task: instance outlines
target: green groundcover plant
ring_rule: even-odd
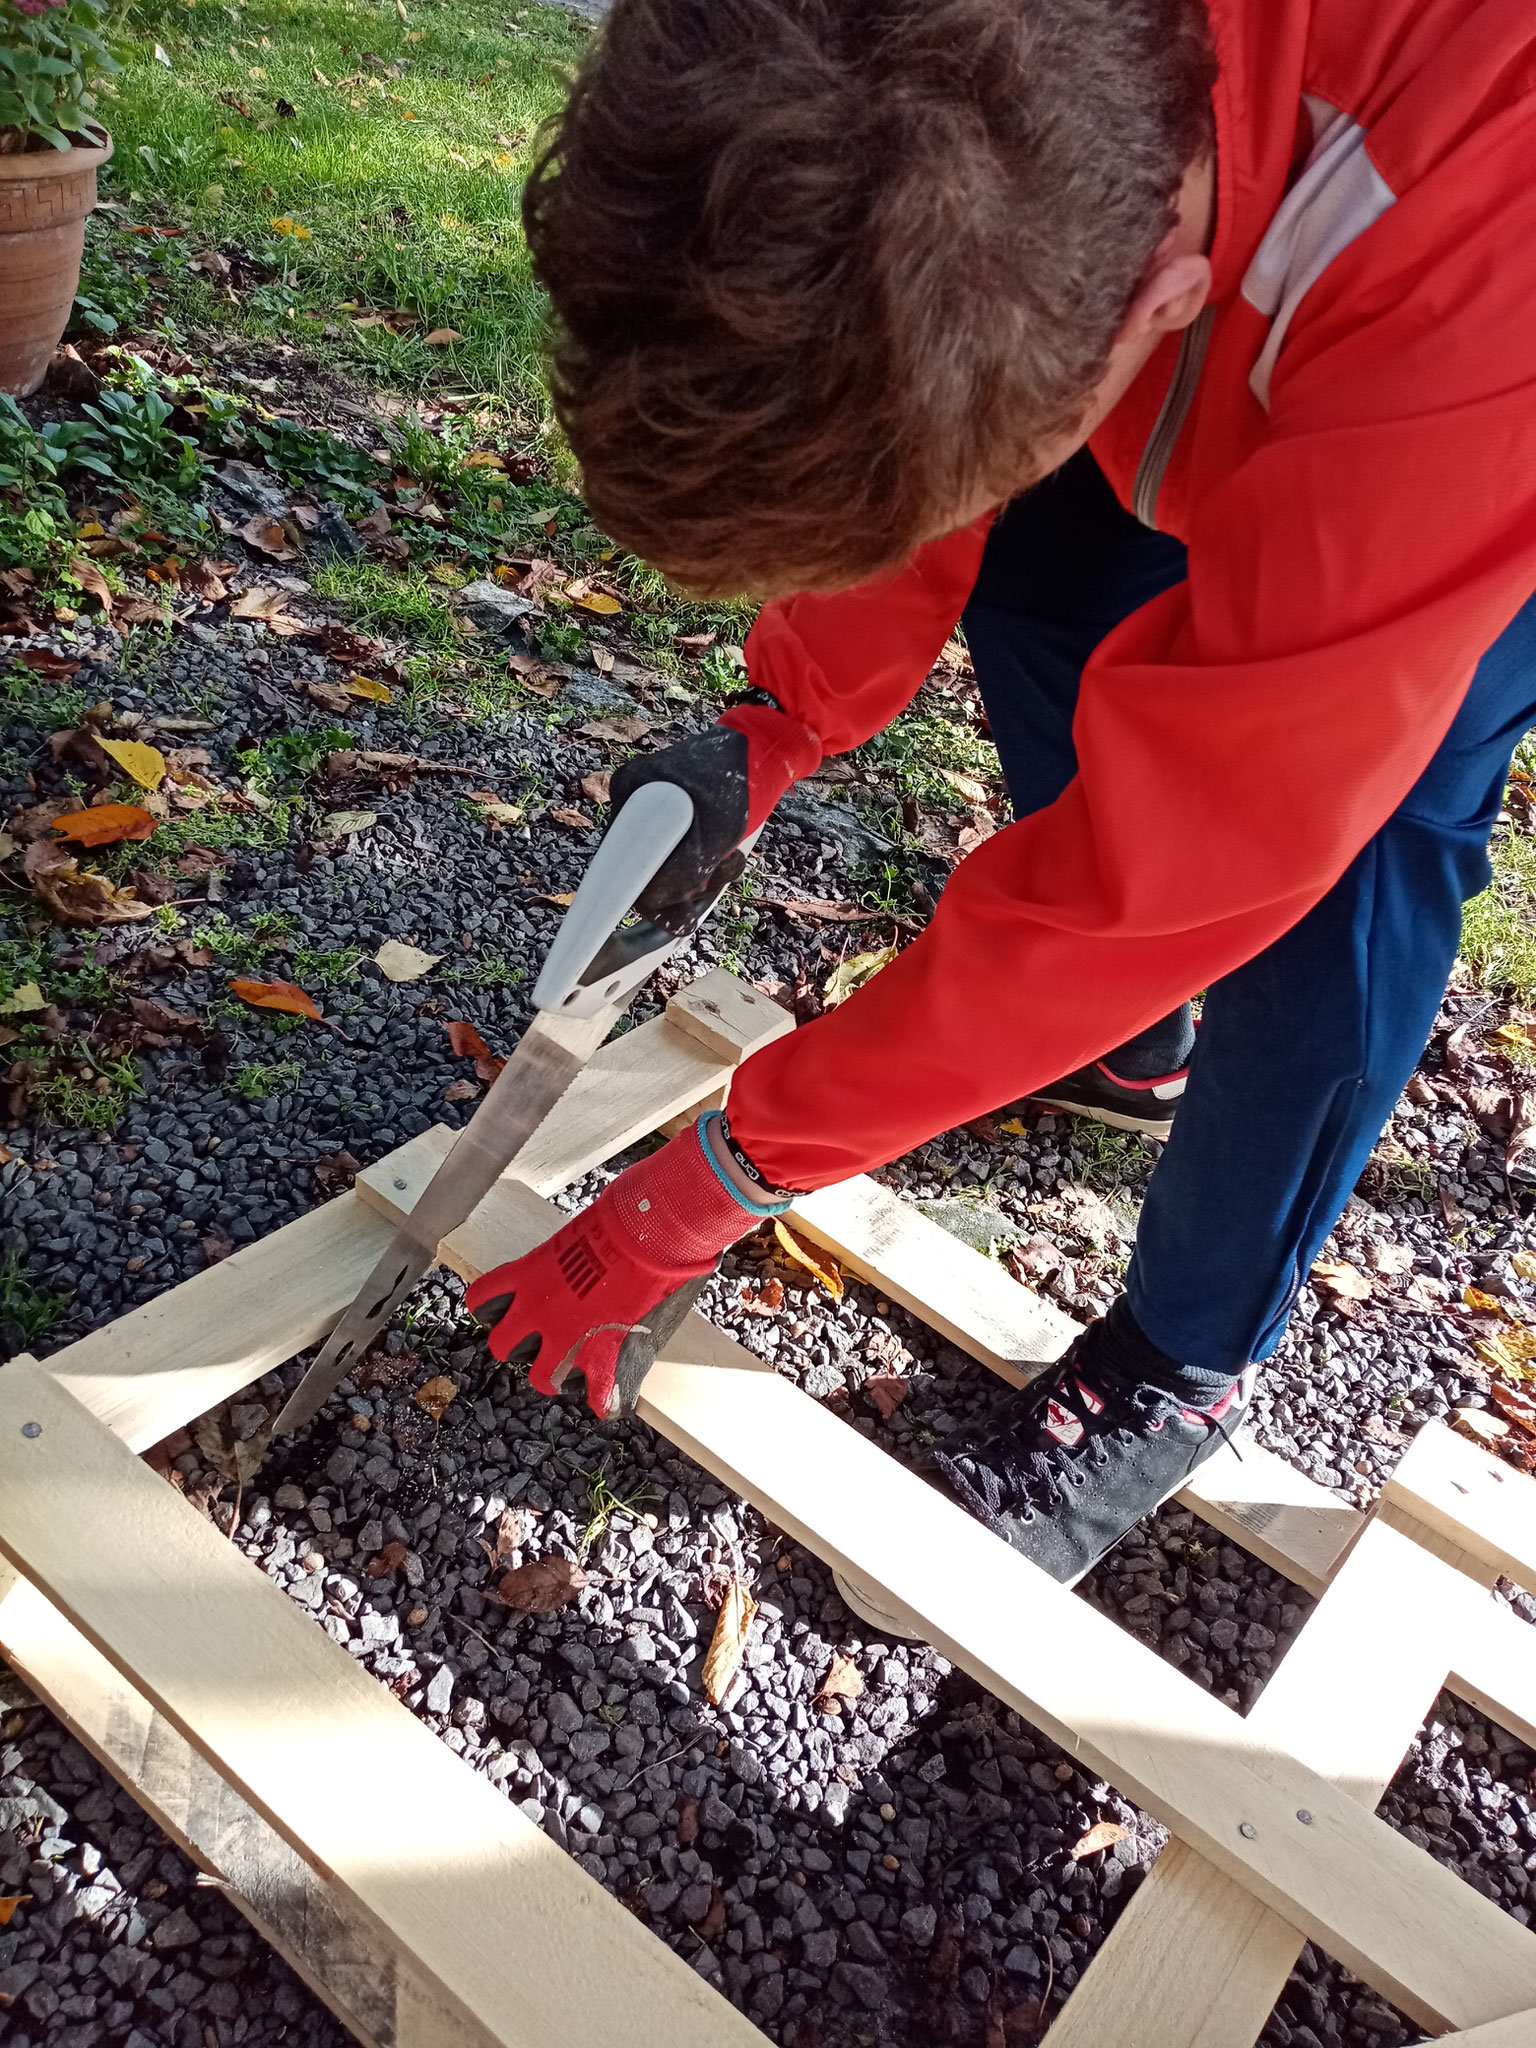
[[[104,32],[109,0],[0,0],[0,154],[12,154],[48,146],[60,151],[97,142],[99,125],[93,121],[95,84],[121,69],[108,47]]]

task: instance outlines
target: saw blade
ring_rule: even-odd
[[[398,1306],[437,1259],[440,1242],[468,1218],[569,1087],[617,1018],[619,1006],[610,1004],[588,1019],[538,1013],[497,1077],[485,1099],[444,1160],[277,1418],[273,1435],[288,1435],[310,1419],[381,1334]]]

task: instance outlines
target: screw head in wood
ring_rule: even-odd
[[[1245,1839],[1256,1839],[1257,1829],[1250,1821],[1244,1820],[1239,1823],[1238,1831]]]
[[[407,1183],[406,1179],[401,1177],[395,1177],[393,1184],[396,1190],[403,1191],[407,1188]]]
[[[1299,1809],[1296,1816],[1299,1822],[1305,1825],[1309,1826],[1313,1824],[1313,1817],[1310,1811],[1306,1809]]]
[[[34,1439],[42,1435],[42,1425],[35,1421],[29,1421],[21,1425],[21,1433],[24,1438]]]

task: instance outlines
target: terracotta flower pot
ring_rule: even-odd
[[[110,137],[101,147],[76,147],[68,151],[44,150],[0,156],[0,388],[20,396],[39,387],[66,325],[78,285],[86,218],[97,202],[96,172],[112,153]]]

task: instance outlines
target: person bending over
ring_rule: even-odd
[[[961,619],[1016,819],[960,863],[925,933],[848,1002],[743,1064],[729,1106],[625,1173],[541,1249],[480,1279],[469,1295],[501,1357],[540,1338],[534,1383],[549,1392],[578,1368],[597,1413],[614,1412],[621,1338],[787,1195],[842,1180],[1023,1094],[1169,1137],[1150,1183],[1124,1292],[1058,1363],[936,1466],[961,1503],[1060,1580],[1074,1581],[1229,1433],[1426,1040],[1457,948],[1462,900],[1481,890],[1508,761],[1536,706],[1536,9],[1495,0],[618,0],[527,185],[525,227],[554,311],[551,388],[599,523],[688,592],[768,598],[746,644],[749,693],[710,731],[620,770],[613,801],[662,776],[696,795],[696,825],[642,901],[653,915],[686,902],[794,782],[900,714]],[[1197,1041],[1187,999],[1207,991]]]

